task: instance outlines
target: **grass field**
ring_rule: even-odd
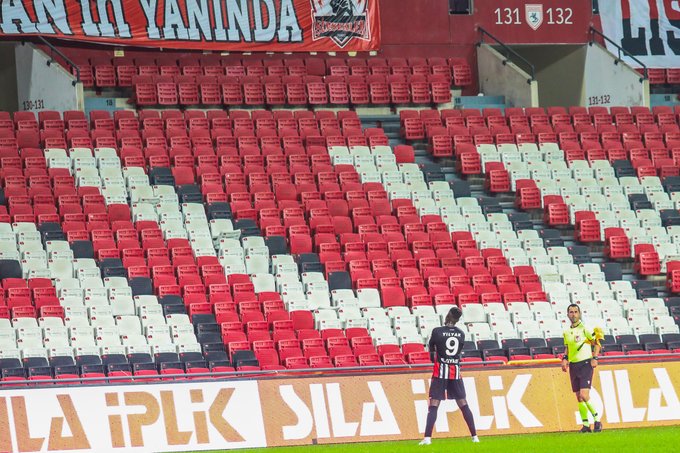
[[[654,428],[607,430],[597,434],[561,433],[480,437],[480,443],[474,444],[467,438],[445,439],[434,438],[431,446],[418,447],[418,441],[384,442],[326,445],[240,450],[255,453],[261,452],[274,453],[294,453],[330,451],[340,453],[359,453],[368,452],[372,453],[427,452],[511,452],[515,453],[536,452],[544,453],[557,452],[610,452],[617,451],[621,453],[632,452],[663,452],[680,451],[680,426]]]

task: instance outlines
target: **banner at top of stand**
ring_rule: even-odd
[[[342,51],[359,51],[378,50],[380,42],[380,27],[378,0],[1,0],[0,36],[40,35],[82,41],[146,47],[226,51],[275,51],[279,52]]]
[[[600,0],[599,5],[603,33],[618,45],[637,58],[639,62],[627,56],[622,55],[622,59],[632,67],[640,67],[640,62],[650,68],[680,68],[680,3],[676,0]],[[607,49],[614,54],[618,56],[618,49],[608,42]]]

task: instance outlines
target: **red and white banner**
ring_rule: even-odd
[[[105,452],[113,451],[148,452],[223,450],[242,448],[417,439],[423,436],[428,405],[429,373],[415,373],[344,376],[334,375],[234,381],[188,381],[125,385],[8,389],[0,389],[0,452],[58,451]],[[533,368],[503,368],[463,372],[467,398],[480,436],[503,434],[578,431],[580,419],[568,377],[559,367]],[[590,400],[603,417],[605,429],[674,425],[680,424],[680,362],[602,364],[595,373]],[[453,399],[441,403],[434,437],[457,437],[470,435]]]
[[[599,7],[603,33],[634,56],[649,68],[669,68],[680,67],[680,2],[676,0],[600,0]],[[639,63],[628,57],[623,57],[624,61],[631,66],[640,67]],[[608,42],[607,47],[613,54],[618,55],[618,50]]]
[[[194,49],[228,51],[275,51],[279,52],[314,51],[365,51],[378,49],[380,42],[380,21],[377,0],[53,0],[2,0],[0,35],[41,35],[76,40],[161,48]]]

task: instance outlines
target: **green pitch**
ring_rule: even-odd
[[[326,445],[240,450],[246,452],[258,453],[262,452],[273,453],[317,453],[321,451],[356,453],[441,452],[501,452],[505,453],[512,452],[522,453],[529,452],[547,453],[568,451],[607,452],[680,452],[680,425],[654,428],[606,430],[601,433],[582,434],[578,433],[558,433],[485,437],[480,435],[480,444],[472,444],[469,438],[446,439],[433,437],[433,444],[429,446],[418,446],[418,441],[382,442]]]

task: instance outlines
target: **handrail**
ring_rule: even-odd
[[[595,41],[594,36],[596,35],[612,45],[616,48],[618,52],[617,59],[614,64],[617,65],[621,61],[623,61],[621,57],[622,53],[626,56],[630,58],[640,65],[643,69],[643,76],[638,80],[642,83],[643,81],[648,79],[648,69],[646,65],[640,60],[624,48],[595,28],[591,26],[589,30],[589,33],[591,37],[589,44],[591,47]]]
[[[672,353],[649,354],[629,354],[621,355],[601,356],[597,359],[599,363],[605,363],[617,362],[623,360],[635,360],[640,359],[644,361],[652,361],[652,362],[669,359],[679,359],[680,357],[677,353]],[[517,360],[511,360],[507,362],[507,365],[512,366],[531,366],[557,364],[561,363],[561,358],[549,358],[547,359]]]
[[[69,58],[53,45],[42,36],[38,35],[37,34],[37,38],[41,40],[50,50],[53,53],[55,53],[65,61],[71,68],[75,70],[76,80],[72,82],[73,87],[74,86],[81,81],[80,74],[80,70],[78,66]],[[47,63],[48,66],[54,61],[53,54],[50,54],[50,59]]]
[[[527,66],[528,66],[531,78],[526,81],[530,84],[531,82],[536,80],[535,75],[536,73],[534,65],[514,50],[502,42],[497,38],[481,27],[478,27],[478,31],[480,32],[480,40],[477,44],[478,47],[484,43],[484,37],[487,36],[491,39],[504,50],[507,52],[504,55],[506,59],[503,61],[503,65],[506,65],[508,60],[510,60],[510,55],[514,56],[515,58],[519,60]]]
[[[116,383],[127,384],[143,383],[152,380],[156,382],[162,382],[175,379],[204,380],[227,379],[240,379],[296,376],[301,377],[319,376],[325,373],[337,375],[356,372],[367,373],[383,373],[428,370],[432,367],[432,363],[416,364],[385,365],[373,366],[359,366],[336,368],[291,369],[196,373],[179,373],[152,375],[142,375],[110,376],[83,378],[44,379],[32,380],[24,379],[18,380],[0,381],[0,390],[27,385],[31,387],[52,386],[69,386],[75,384],[94,384],[103,383],[115,385]],[[559,358],[538,360],[512,360],[507,362],[500,360],[492,360],[480,362],[461,362],[461,366],[465,368],[485,368],[489,366],[497,366],[501,367],[512,366],[527,366],[556,365],[562,363]],[[638,360],[655,362],[661,360],[671,359],[678,360],[680,356],[676,353],[651,354],[632,354],[621,356],[603,356],[599,358],[600,363],[614,363],[623,360]]]
[[[410,371],[430,370],[432,366],[431,362],[423,364],[410,364],[367,366],[359,366],[335,368],[290,369],[280,370],[266,370],[196,373],[181,373],[150,375],[108,376],[84,378],[45,379],[31,380],[26,379],[18,380],[0,381],[0,390],[20,385],[28,385],[35,387],[46,385],[65,385],[83,383],[100,383],[104,382],[108,384],[127,383],[138,381],[182,379],[196,380],[202,378],[213,380],[217,378],[236,378],[265,377],[295,375],[299,377],[301,373],[309,376],[313,376],[325,373],[340,374],[359,372],[363,374],[367,372],[380,373],[395,371],[405,372]],[[473,368],[491,365],[504,365],[505,361],[497,360],[491,360],[483,362],[461,362],[461,366]]]

